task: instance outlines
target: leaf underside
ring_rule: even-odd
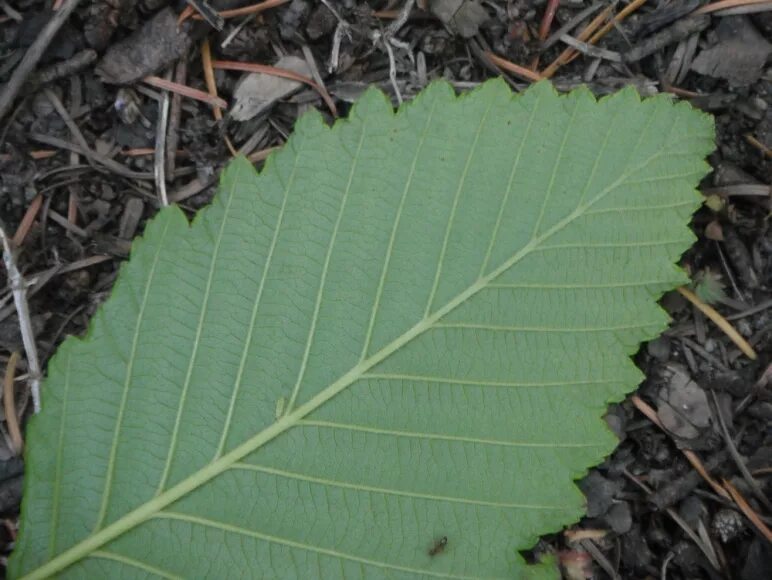
[[[635,388],[642,378],[629,355],[669,323],[655,299],[686,279],[674,263],[694,239],[686,225],[700,200],[693,188],[708,169],[703,157],[714,148],[710,117],[661,96],[641,101],[632,89],[598,101],[583,88],[561,97],[545,82],[514,96],[502,81],[493,81],[461,98],[446,83],[434,83],[396,114],[379,91],[368,90],[346,119],[329,129],[315,112],[302,117],[286,147],[272,156],[259,176],[244,159],[229,165],[214,203],[189,224],[180,209],[165,208],[151,221],[85,338],[68,338],[50,363],[41,413],[30,424],[22,532],[11,562],[12,576],[94,578],[414,578],[554,577],[553,565],[527,566],[517,551],[582,516],[584,500],[573,481],[612,450],[616,442],[601,419],[605,406]],[[432,546],[444,535],[448,545],[434,556]]]

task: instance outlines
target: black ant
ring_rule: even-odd
[[[428,553],[429,557],[433,557],[443,552],[447,546],[448,540],[447,536],[443,536],[436,541],[430,549]]]

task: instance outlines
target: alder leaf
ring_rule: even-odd
[[[674,263],[694,239],[687,225],[701,199],[693,189],[708,169],[703,157],[714,148],[710,117],[662,96],[641,101],[631,88],[598,101],[584,88],[559,97],[547,82],[515,95],[498,79],[461,98],[445,82],[434,83],[396,114],[380,91],[368,90],[346,119],[329,129],[316,112],[302,117],[285,147],[270,158],[260,176],[243,158],[231,162],[213,204],[189,224],[179,208],[165,208],[150,222],[84,339],[68,338],[51,361],[43,393],[43,412],[29,426],[26,487],[19,544],[10,562],[13,577],[118,578],[489,578],[556,577],[554,563],[529,566],[518,552],[582,516],[585,500],[573,482],[616,446],[602,419],[606,403],[622,399],[643,377],[629,356],[669,324],[656,302],[661,293],[687,280]]]

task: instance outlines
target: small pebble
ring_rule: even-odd
[[[37,118],[43,119],[54,113],[54,107],[52,104],[43,92],[37,92],[33,98],[32,105],[32,110]]]
[[[714,533],[718,536],[722,543],[727,543],[738,537],[743,531],[745,526],[741,515],[732,509],[722,508],[714,515],[711,527]]]
[[[678,511],[679,515],[690,525],[695,525],[703,516],[707,514],[707,509],[704,503],[694,495],[688,497],[679,504]]]
[[[760,121],[764,117],[764,113],[765,109],[758,108],[755,103],[756,99],[751,99],[753,100],[743,101],[736,104],[736,109],[745,116],[756,121]]]
[[[742,319],[735,321],[735,326],[739,333],[745,337],[751,337],[754,333],[753,329],[749,320],[745,319]]]
[[[658,360],[663,362],[667,361],[670,355],[671,345],[671,339],[664,335],[647,343],[647,350],[650,355]]]
[[[117,194],[111,184],[103,183],[101,189],[101,193],[100,198],[107,201],[111,201],[117,198]]]
[[[621,535],[627,533],[631,528],[633,523],[631,510],[627,502],[620,502],[614,504],[605,516],[605,520],[614,532]]]

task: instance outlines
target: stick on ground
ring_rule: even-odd
[[[12,242],[0,226],[0,241],[3,251],[3,260],[6,268],[8,280],[13,296],[18,316],[20,329],[27,360],[30,389],[35,413],[40,412],[40,382],[42,375],[39,363],[34,335],[26,297],[26,284],[16,264],[12,248]]]
[[[41,31],[16,68],[0,94],[0,120],[4,117],[10,109],[16,97],[30,74],[34,69],[45,51],[61,27],[67,20],[69,16],[78,5],[81,0],[65,0],[64,5],[53,15],[51,19]]]

